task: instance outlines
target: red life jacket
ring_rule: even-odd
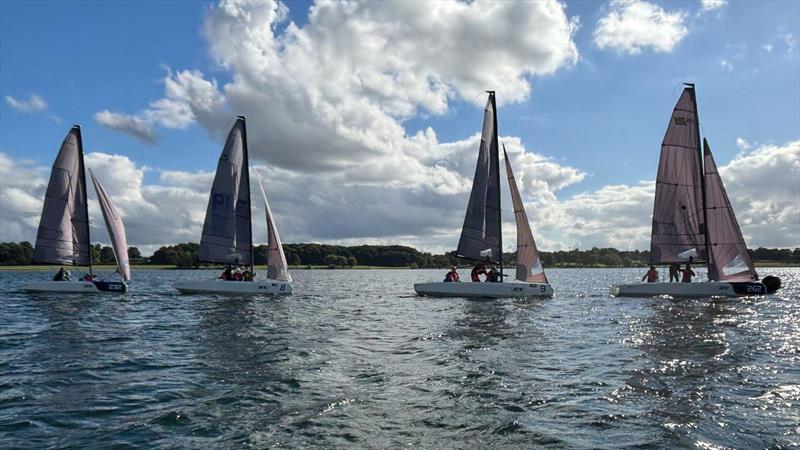
[[[485,268],[486,267],[481,264],[473,268],[471,272],[471,280],[474,282],[479,282],[480,280],[479,275],[483,274],[484,275],[488,274],[487,273]]]
[[[658,274],[657,271],[653,270],[647,272],[647,282],[649,283],[656,282],[658,278]]]

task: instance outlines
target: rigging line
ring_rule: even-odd
[[[480,104],[476,104],[475,101],[475,100],[483,94],[486,92],[484,91],[480,91],[470,102],[471,104],[475,104],[476,106],[480,106]]]

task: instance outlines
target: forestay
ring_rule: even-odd
[[[34,261],[41,263],[91,265],[89,227],[84,166],[80,127],[74,125],[63,142],[53,166],[46,193],[38,230],[34,253]]]
[[[292,280],[288,270],[288,266],[281,242],[263,186],[259,183],[266,213],[267,228],[268,234],[267,265],[267,278],[279,281],[291,282]]]
[[[657,264],[683,262],[692,257],[696,260],[706,260],[705,245],[701,177],[701,168],[696,106],[693,87],[686,87],[674,109],[663,141],[656,182],[655,199],[652,226],[651,251],[651,264]]]
[[[517,250],[516,280],[528,282],[547,283],[547,279],[544,272],[530,226],[512,170],[509,159],[504,146],[503,150],[508,181],[510,189],[516,224]]]
[[[488,261],[492,263],[500,263],[501,228],[499,211],[500,207],[499,162],[499,152],[497,134],[496,109],[494,92],[490,92],[485,109],[484,120],[478,158],[471,193],[457,250],[458,256],[475,260]]]
[[[239,117],[228,134],[225,146],[219,160],[208,203],[198,256],[201,261],[225,264],[252,264],[252,251],[249,174],[247,152],[245,122],[243,117]]]
[[[97,193],[98,199],[117,263],[117,271],[125,281],[131,280],[131,276],[125,231],[121,217],[102,186],[90,169],[90,175]]]
[[[758,277],[750,257],[742,234],[716,166],[714,159],[707,141],[704,138],[704,159],[706,203],[710,242],[709,273],[709,278],[713,281],[757,281]]]

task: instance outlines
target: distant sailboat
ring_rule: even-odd
[[[612,286],[610,293],[616,296],[649,296],[660,295],[700,297],[705,296],[736,296],[757,295],[776,291],[781,285],[777,277],[766,277],[760,282],[755,270],[707,141],[704,138],[701,154],[699,122],[694,84],[687,84],[673,111],[663,142],[657,177],[652,226],[650,258],[651,265],[667,265],[690,262],[707,264],[709,281],[690,283],[641,283]]]
[[[464,259],[500,265],[501,282],[440,282],[415,284],[414,289],[421,296],[456,297],[483,297],[494,298],[517,297],[552,297],[553,291],[544,272],[505,148],[503,150],[508,181],[514,209],[517,232],[517,258],[516,279],[523,283],[503,282],[501,209],[500,198],[499,141],[498,139],[495,94],[490,90],[485,112],[480,147],[472,189],[457,251],[458,256]]]
[[[91,280],[57,281],[44,281],[31,283],[25,286],[25,290],[38,292],[127,292],[126,282],[131,278],[124,227],[121,218],[100,183],[92,173],[92,177],[117,263],[117,273],[122,277],[123,282],[94,280],[89,227],[87,193],[83,150],[80,126],[74,125],[63,142],[53,166],[46,193],[34,251],[34,262],[48,264],[88,266]]]
[[[252,228],[250,182],[246,126],[244,117],[240,115],[229,133],[219,161],[209,200],[198,254],[200,261],[229,266],[245,266],[254,274],[254,247],[252,241]],[[263,281],[246,281],[199,280],[176,283],[175,287],[182,293],[208,293],[242,295],[271,294],[292,294],[292,285],[281,243],[262,186],[261,191],[265,205],[268,230],[268,258],[267,279]]]

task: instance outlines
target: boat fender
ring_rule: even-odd
[[[775,276],[770,275],[763,278],[762,282],[766,288],[768,294],[772,294],[781,288],[781,282],[780,278]]]

